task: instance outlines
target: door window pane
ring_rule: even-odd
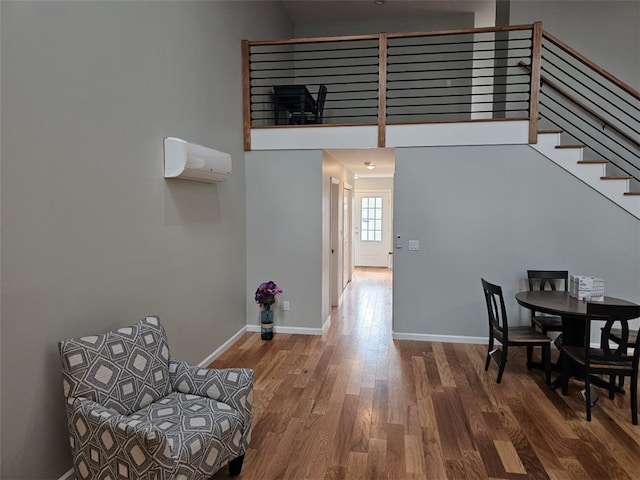
[[[382,242],[382,197],[378,196],[373,197],[362,197],[361,206],[361,240],[363,241]]]

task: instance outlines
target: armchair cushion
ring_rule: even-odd
[[[165,332],[157,317],[149,316],[134,325],[100,335],[95,335],[60,341],[59,348],[62,360],[63,382],[66,397],[85,397],[125,415],[129,414],[170,393],[169,370],[169,350]]]

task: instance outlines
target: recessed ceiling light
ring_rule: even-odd
[[[386,0],[374,0],[374,4],[377,5],[384,5],[386,2]]]
[[[372,170],[376,167],[374,163],[373,165],[371,162],[364,162],[364,166],[365,165],[367,169]]]

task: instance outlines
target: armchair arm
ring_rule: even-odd
[[[170,360],[169,365],[170,382],[173,390],[183,393],[207,397],[226,404],[237,410],[241,415],[244,426],[243,430],[248,444],[251,425],[253,393],[253,370],[244,368],[213,369],[191,366],[185,362],[177,360]]]
[[[207,397],[227,404],[240,411],[244,411],[247,407],[251,407],[253,387],[253,370],[244,368],[214,369],[192,366],[185,362],[177,360],[170,360],[169,367],[170,382],[174,391]]]

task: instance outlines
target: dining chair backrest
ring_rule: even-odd
[[[558,290],[559,283],[563,281],[563,290],[568,292],[568,271],[564,270],[527,270],[528,282],[530,291],[537,290],[543,291],[544,290],[550,290],[554,291]]]
[[[324,107],[327,93],[327,89],[326,85],[322,84],[319,87],[316,103],[316,107],[317,111],[316,112],[315,123],[319,124],[323,123]]]
[[[508,339],[508,324],[506,310],[502,291],[501,287],[481,279],[483,289],[486,303],[490,330],[502,341]]]
[[[628,361],[627,344],[629,337],[629,331],[628,320],[640,318],[640,305],[615,305],[596,302],[588,302],[587,307],[587,319],[585,333],[585,358],[588,363],[597,363],[604,362],[608,364],[617,360],[622,361]],[[599,322],[594,328],[601,328],[601,334],[600,349],[593,349],[590,345],[592,322]],[[615,345],[612,350],[609,340],[611,329],[618,329],[622,342]],[[636,341],[633,350],[633,366],[637,368],[640,351],[639,347],[640,339],[636,334]],[[605,322],[605,326],[601,327],[601,322]]]

